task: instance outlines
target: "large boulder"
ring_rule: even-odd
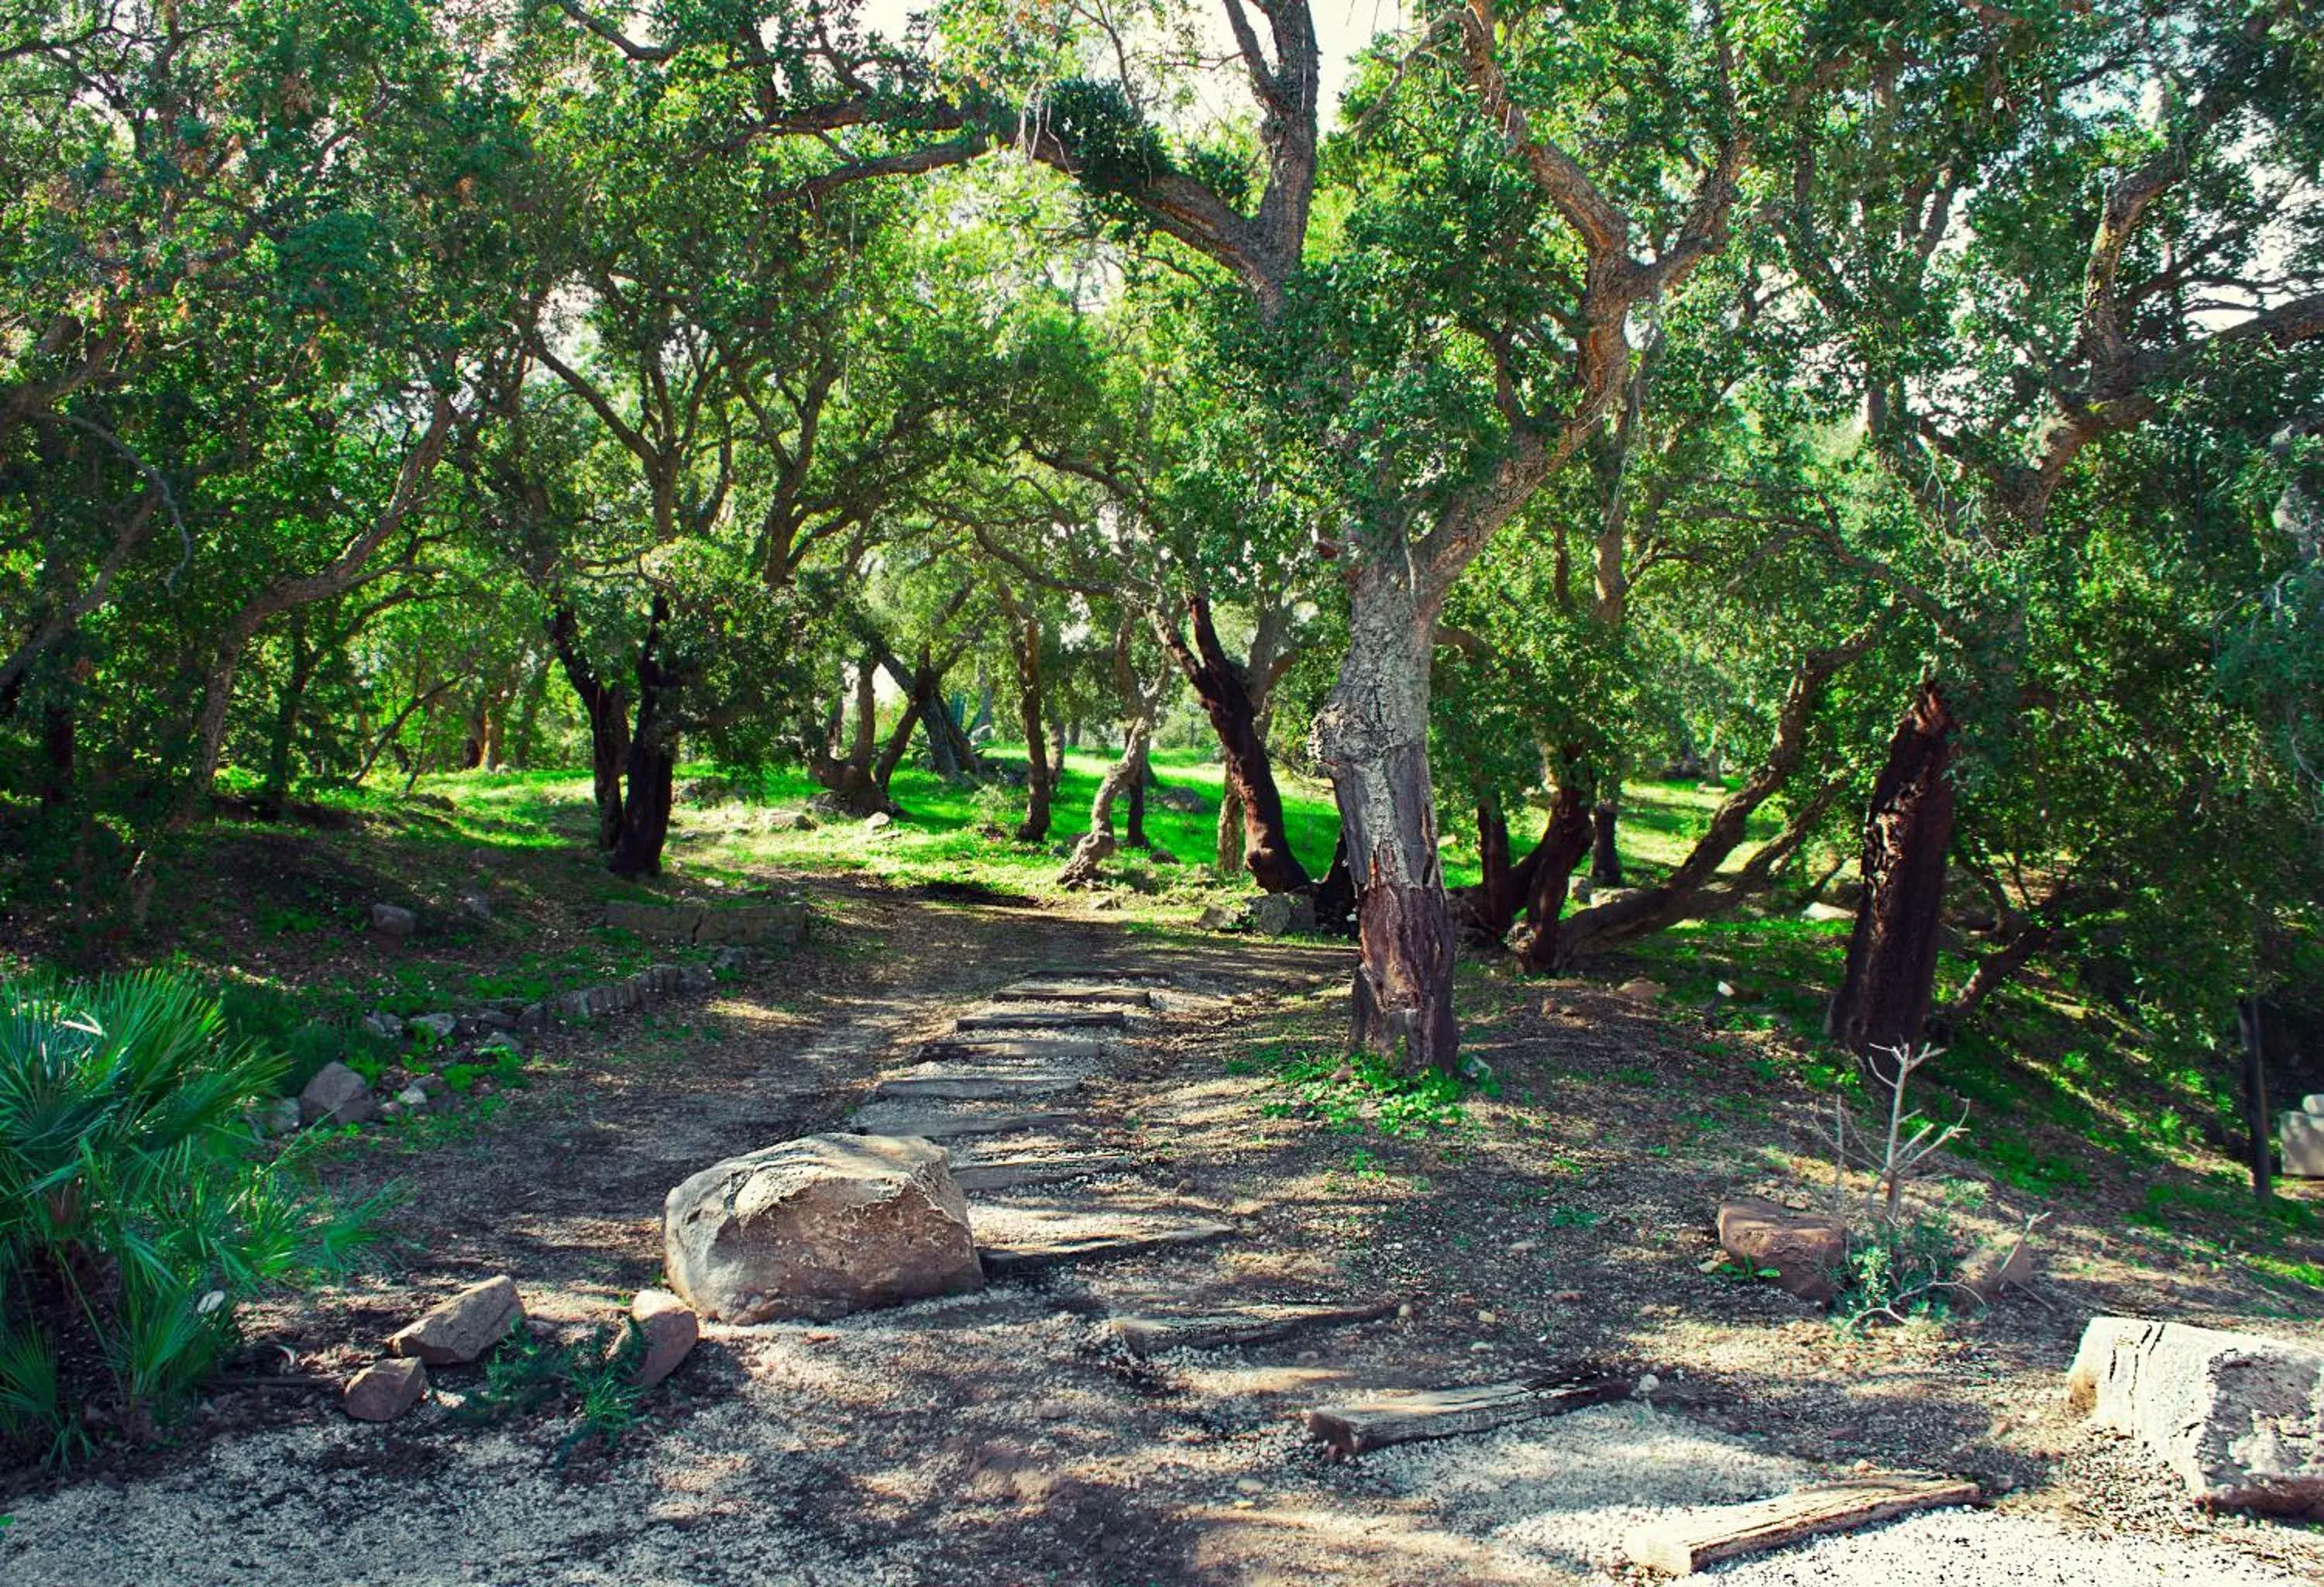
[[[373,929],[382,936],[393,940],[402,940],[410,937],[418,928],[417,912],[406,908],[382,902],[374,904],[371,909],[371,919]]]
[[[2324,1352],[2267,1337],[2125,1317],[2098,1316],[2089,1324],[2068,1377],[2069,1401],[2089,1413],[2097,1425],[2128,1434],[2181,1477],[2193,1498],[2207,1505],[2324,1518]]]
[[[980,1288],[984,1279],[969,1227],[965,1201],[949,1171],[945,1150],[922,1139],[872,1135],[824,1135],[794,1140],[724,1161],[691,1176],[669,1193],[665,1209],[665,1266],[672,1288],[706,1318],[734,1324],[784,1318],[827,1319],[860,1310]]]
[[[1720,1246],[1729,1257],[1755,1273],[1772,1270],[1778,1286],[1802,1298],[1826,1304],[1836,1298],[1847,1253],[1846,1227],[1836,1218],[1794,1210],[1758,1197],[1742,1197],[1720,1204],[1717,1222]]]
[[[392,1354],[438,1366],[472,1362],[522,1323],[525,1312],[513,1281],[504,1275],[466,1287],[392,1335],[387,1342]]]
[[[344,1063],[334,1061],[324,1066],[308,1083],[298,1098],[300,1116],[307,1124],[363,1124],[377,1115],[378,1109],[367,1082]]]

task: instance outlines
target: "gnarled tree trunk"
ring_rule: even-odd
[[[1957,723],[1938,683],[1924,679],[1893,737],[1871,798],[1864,832],[1861,868],[1864,889],[1847,955],[1841,985],[1829,1013],[1827,1029],[1884,1081],[1895,1072],[1888,1049],[1919,1041],[1931,1011],[1948,854],[1955,817],[1955,793],[1950,773]]]
[[[1371,561],[1356,569],[1350,579],[1350,641],[1337,682],[1313,725],[1313,747],[1333,783],[1358,900],[1360,958],[1352,991],[1351,1035],[1359,1046],[1402,1053],[1406,1066],[1452,1071],[1457,1064],[1458,1030],[1452,1001],[1453,929],[1443,884],[1426,743],[1433,641],[1438,594],[1417,599],[1401,567]]]
[[[1619,783],[1612,785],[1611,797],[1601,798],[1591,812],[1592,840],[1590,880],[1593,889],[1626,887],[1617,839],[1619,807]]]
[[[1259,887],[1269,892],[1302,891],[1314,885],[1290,846],[1279,790],[1274,780],[1260,715],[1245,673],[1222,650],[1206,598],[1196,595],[1186,602],[1193,643],[1169,621],[1157,617],[1155,630],[1192,686],[1220,741],[1229,796],[1242,815],[1242,861]]]
[[[1521,867],[1525,913],[1532,927],[1519,958],[1527,971],[1545,972],[1553,966],[1558,949],[1560,919],[1572,872],[1590,850],[1592,828],[1591,817],[1591,784],[1586,779],[1570,775],[1554,791],[1550,817],[1540,841]]]
[[[548,633],[560,667],[584,710],[590,730],[592,775],[599,851],[610,853],[617,844],[622,827],[622,777],[629,757],[630,734],[626,692],[600,678],[580,643],[576,616],[570,605],[558,605],[552,616]]]

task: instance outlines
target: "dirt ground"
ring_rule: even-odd
[[[2324,1581],[2319,1528],[2200,1514],[2129,1447],[2081,1431],[2061,1403],[2061,1373],[2089,1315],[2116,1310],[2319,1339],[2319,1319],[2252,1315],[2260,1297],[2228,1274],[2163,1269],[2114,1222],[2107,1192],[2050,1210],[2043,1293],[1973,1317],[1852,1339],[1780,1290],[1702,1272],[1720,1195],[1812,1190],[1794,1158],[1812,1100],[1722,1071],[1674,1017],[1574,983],[1531,992],[1474,1033],[1500,1089],[1468,1104],[1474,1128],[1409,1139],[1344,1133],[1296,1112],[1247,1057],[1259,1041],[1334,1034],[1345,956],[1334,948],[1163,936],[1106,921],[825,885],[816,945],[706,999],[549,1038],[530,1087],[475,1129],[438,1130],[425,1149],[359,1143],[328,1166],[342,1195],[401,1186],[389,1246],[365,1278],[254,1318],[254,1366],[325,1382],[358,1366],[426,1302],[487,1275],[511,1273],[537,1324],[572,1332],[612,1318],[659,1272],[663,1194],[717,1158],[838,1125],[882,1069],[1003,983],[1030,975],[1167,976],[1166,1010],[1131,1032],[1075,1104],[1071,1141],[1130,1153],[1138,1169],[1073,1189],[1088,1204],[1145,1205],[1159,1195],[1234,1224],[1232,1237],[1204,1247],[998,1282],[982,1294],[816,1324],[715,1328],[616,1448],[570,1445],[571,1419],[555,1409],[479,1428],[454,1414],[475,1371],[442,1371],[438,1401],[384,1428],[346,1421],[327,1389],[271,1384],[221,1390],[169,1444],[16,1496],[0,1545],[0,1580],[32,1587],[235,1583],[754,1584],[1600,1582],[1622,1569],[1600,1545],[1609,1517],[1754,1496],[1868,1464],[1974,1477],[1991,1501],[1981,1545],[2058,1573],[1926,1579],[2113,1580],[2252,1581]],[[1654,1372],[1656,1401],[1337,1463],[1305,1436],[1298,1413],[1348,1389],[1492,1381],[1600,1365]],[[1103,1319],[1143,1303],[1375,1299],[1400,1304],[1386,1319],[1268,1343],[1133,1361],[1104,1334]],[[1999,1233],[2024,1210],[2004,1195],[1960,1208],[1964,1221]],[[1903,1580],[1868,1557],[1827,1580]]]

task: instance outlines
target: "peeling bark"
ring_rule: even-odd
[[[1334,786],[1360,916],[1360,958],[1352,989],[1351,1035],[1358,1046],[1400,1054],[1408,1068],[1455,1069],[1459,1033],[1452,999],[1454,934],[1443,883],[1426,750],[1429,686],[1436,601],[1420,602],[1395,567],[1369,562],[1350,581],[1351,641],[1337,682],[1313,726],[1313,743]]]

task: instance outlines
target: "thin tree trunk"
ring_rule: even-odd
[[[51,700],[42,710],[42,760],[40,798],[43,808],[57,809],[71,803],[76,778],[77,745],[77,717],[69,700]]]
[[[2255,1198],[2264,1208],[2273,1200],[2273,1165],[2269,1135],[2273,1126],[2264,1060],[2264,1045],[2260,1000],[2255,995],[2237,1000],[2238,1028],[2243,1055],[2243,1072],[2247,1137],[2247,1160]]]
[[[1955,794],[1950,772],[1956,721],[1937,682],[1924,680],[1893,737],[1874,789],[1865,826],[1861,866],[1864,890],[1847,955],[1841,986],[1830,1012],[1827,1029],[1885,1083],[1895,1071],[1889,1049],[1920,1041],[1930,1012],[1940,937],[1946,865],[1955,815]]]
[[[1878,631],[1877,624],[1865,627],[1836,648],[1811,652],[1796,665],[1778,715],[1775,736],[1765,761],[1717,807],[1705,831],[1675,869],[1658,883],[1581,911],[1557,928],[1554,961],[1563,965],[1586,954],[1658,930],[1704,911],[1707,892],[1721,863],[1745,839],[1750,816],[1785,784],[1804,752],[1810,719],[1826,685],[1840,669],[1869,648]],[[1529,955],[1528,965],[1543,963]]]
[[[1142,714],[1132,717],[1125,725],[1125,743],[1120,755],[1100,780],[1093,802],[1089,826],[1056,880],[1064,886],[1085,886],[1094,882],[1103,863],[1119,847],[1112,817],[1113,807],[1119,799],[1137,800],[1141,790],[1152,727],[1151,716]]]
[[[674,776],[681,741],[675,700],[680,678],[661,665],[656,651],[669,612],[662,595],[654,596],[648,632],[641,644],[635,669],[639,697],[636,724],[630,740],[621,824],[608,863],[613,873],[630,877],[659,874],[674,800]]]
[[[1480,881],[1475,888],[1465,890],[1452,900],[1461,931],[1481,947],[1497,948],[1514,924],[1517,896],[1507,819],[1497,799],[1489,792],[1480,792],[1477,807],[1478,842],[1480,862]]]
[[[280,820],[286,804],[292,773],[296,732],[315,659],[307,641],[306,615],[302,607],[290,614],[288,666],[278,697],[275,718],[272,730],[267,772],[259,800],[258,815],[268,822]]]
[[[1008,622],[1019,682],[1020,720],[1025,741],[1028,802],[1026,816],[1015,835],[1019,843],[1037,843],[1047,837],[1051,817],[1052,789],[1043,719],[1041,665],[1042,631],[1038,614],[1024,610],[1005,586],[996,586]]]
[[[601,679],[580,645],[576,614],[570,605],[559,605],[553,614],[549,632],[552,646],[569,684],[584,709],[590,729],[592,774],[599,851],[610,853],[619,840],[623,826],[622,776],[629,756],[630,734],[625,691]]]
[[[1231,774],[1225,780],[1218,814],[1215,844],[1215,869],[1222,879],[1235,875],[1243,871],[1245,861],[1245,810],[1235,779]]]
[[[1432,648],[1440,593],[1420,599],[1405,581],[1405,568],[1375,562],[1360,565],[1350,579],[1350,639],[1338,679],[1313,728],[1314,745],[1334,786],[1360,916],[1360,960],[1352,988],[1351,1036],[1363,1047],[1401,1054],[1407,1068],[1453,1071],[1458,1062],[1458,1027],[1452,1002],[1453,930],[1443,884],[1426,744]]]

